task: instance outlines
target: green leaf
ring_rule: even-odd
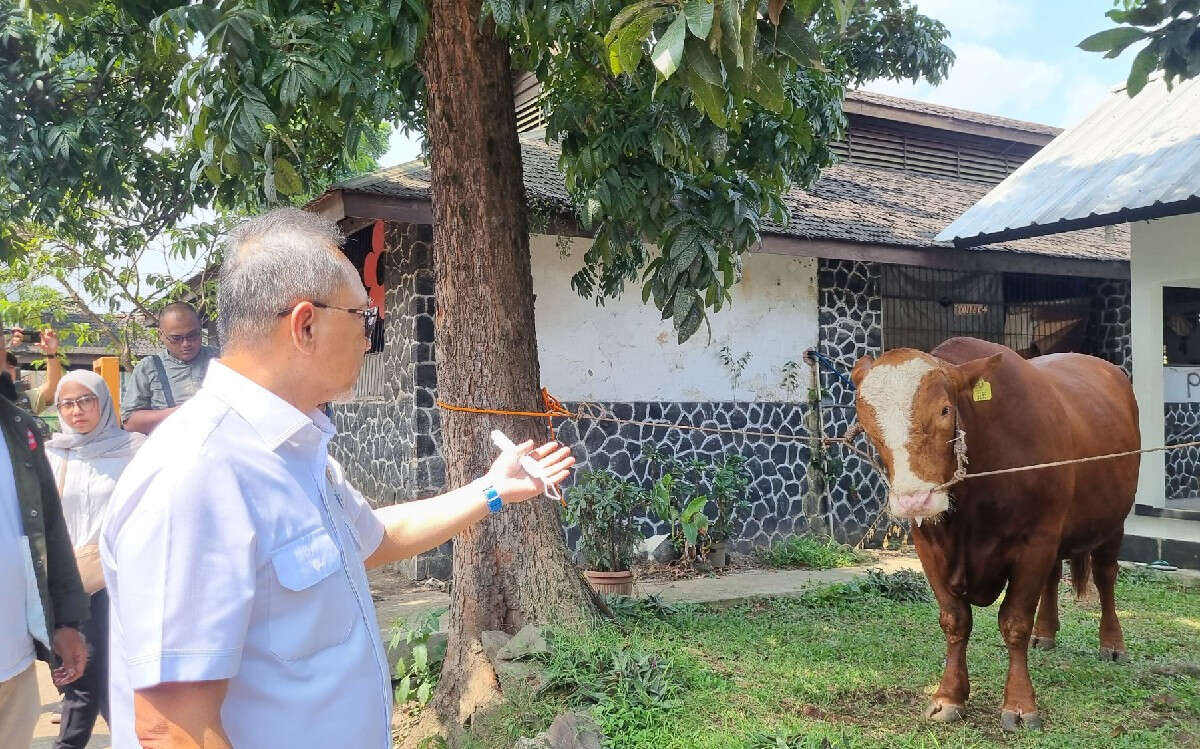
[[[685,42],[684,61],[687,67],[693,71],[701,78],[708,83],[715,86],[723,86],[724,82],[720,62],[703,41],[690,36]]]
[[[857,0],[831,0],[835,16],[841,32],[845,31],[851,11],[856,1]]]
[[[757,32],[757,14],[758,4],[757,0],[748,0],[743,8],[740,25],[741,31],[740,42],[742,51],[741,60],[741,67],[747,75],[744,79],[748,78],[748,74],[754,64],[754,55]]]
[[[683,524],[683,532],[689,544],[695,546],[698,540],[698,528],[690,524]],[[680,334],[682,337],[682,332]]]
[[[1095,52],[1106,52],[1112,50],[1122,50],[1131,44],[1146,37],[1146,33],[1140,29],[1127,27],[1121,27],[1108,29],[1089,36],[1080,42],[1077,46],[1084,51]]]
[[[744,65],[741,41],[741,18],[739,14],[737,0],[720,0],[720,24],[721,28],[720,39],[724,49],[733,56],[735,66],[740,68]]]
[[[677,292],[673,302],[671,312],[672,316],[679,320],[686,316],[695,303],[694,294],[690,291],[685,289],[681,289]]]
[[[687,19],[687,25],[692,34],[701,39],[706,38],[711,30],[715,8],[715,0],[687,0],[684,6],[684,14]]]
[[[794,13],[803,23],[807,24],[815,14],[818,8],[820,0],[796,0],[792,4],[791,8]]]
[[[801,65],[810,66],[821,61],[821,51],[819,45],[807,27],[807,23],[789,9],[784,12],[779,27],[775,29],[773,37],[776,49],[781,53],[791,58]]]
[[[691,247],[695,245],[701,234],[700,228],[696,224],[692,223],[681,228],[672,241],[670,246],[669,253],[670,257],[677,258]]]
[[[664,79],[669,79],[676,70],[682,57],[686,28],[686,19],[681,13],[671,23],[655,46],[651,56],[653,64],[657,68]]]
[[[417,701],[422,707],[430,701],[432,685],[429,681],[423,681],[417,690]]]
[[[397,695],[396,693],[397,702],[406,702],[412,693],[412,679],[410,675],[405,675],[401,680],[400,684],[397,689]]]
[[[416,671],[421,672],[425,670],[428,664],[428,653],[427,646],[422,643],[414,646],[412,650],[413,664]]]
[[[613,19],[604,39],[605,43],[610,45],[623,27],[645,11],[652,9],[660,10],[654,17],[656,21],[666,10],[660,7],[666,4],[663,0],[640,0],[640,1],[624,7]]]
[[[1157,66],[1159,57],[1156,45],[1152,43],[1145,48],[1134,58],[1126,84],[1127,93],[1129,97],[1134,97],[1144,88],[1147,83],[1149,75]]]
[[[291,163],[282,157],[274,159],[274,182],[276,190],[286,195],[294,195],[300,193],[303,189],[303,183],[299,175]]]
[[[728,120],[725,110],[726,95],[723,87],[712,85],[690,70],[685,69],[684,74],[692,95],[693,102],[701,112],[705,114],[717,127],[724,129],[728,124]]]
[[[643,53],[643,45],[652,30],[655,19],[651,15],[640,17],[625,27],[621,32],[614,46],[616,52],[620,70],[614,70],[614,74],[621,72],[627,72],[631,73],[636,70]]]
[[[776,113],[782,113],[786,105],[782,79],[778,71],[764,59],[759,59],[754,67],[752,84],[749,90],[751,98],[764,107]]]

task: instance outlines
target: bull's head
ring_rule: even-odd
[[[972,387],[1000,360],[1000,354],[954,366],[914,349],[896,349],[885,353],[877,361],[866,355],[857,361],[851,374],[856,388],[856,414],[866,434],[881,456],[888,475],[890,512],[894,517],[911,519],[919,525],[926,518],[936,519],[950,507],[947,491],[936,488],[952,479],[957,465],[953,449],[959,408],[970,401]]]

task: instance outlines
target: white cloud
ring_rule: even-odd
[[[1113,87],[1113,83],[1106,83],[1092,76],[1082,75],[1073,79],[1070,86],[1063,99],[1063,114],[1060,122],[1051,123],[1065,128],[1076,125],[1098,107],[1102,101],[1106,98]]]
[[[947,80],[937,87],[924,82],[913,84],[908,82],[874,81],[865,87],[870,90],[979,112],[1026,119],[1045,101],[1056,94],[1063,84],[1063,72],[1059,67],[1048,62],[1004,55],[992,47],[966,42],[955,45],[957,60]]]
[[[954,41],[986,40],[1021,31],[1030,25],[1034,16],[1032,3],[1027,0],[917,0],[917,8],[921,13],[941,21],[949,28]]]

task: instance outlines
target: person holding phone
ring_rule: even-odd
[[[5,357],[4,372],[0,377],[5,377],[8,381],[0,386],[0,393],[26,410],[36,415],[47,408],[53,401],[55,391],[63,375],[63,368],[58,358],[59,340],[55,331],[48,327],[39,333],[35,332],[29,337],[20,326],[7,330],[0,337],[0,354]],[[19,368],[14,364],[15,355],[10,359],[14,349],[26,342],[32,343],[46,358],[46,381],[31,393],[27,387],[22,387]]]

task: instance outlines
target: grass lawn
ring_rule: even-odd
[[[1184,591],[1152,573],[1123,574],[1118,587],[1118,604],[1132,660],[1126,664],[1103,663],[1097,658],[1098,603],[1075,601],[1065,585],[1061,590],[1063,626],[1055,652],[1032,651],[1031,670],[1045,724],[1045,732],[1006,736],[998,726],[1007,657],[996,627],[997,606],[976,610],[969,659],[973,687],[964,722],[953,725],[927,724],[920,715],[940,676],[944,646],[934,603],[894,601],[867,587],[838,586],[798,598],[762,600],[726,610],[629,604],[617,620],[587,633],[553,632],[554,655],[546,665],[556,687],[538,695],[510,688],[505,704],[475,721],[469,746],[510,749],[517,738],[544,730],[556,713],[574,706],[592,710],[615,748],[856,747],[1200,747],[1200,677],[1156,674],[1154,669],[1174,664],[1200,664],[1200,590]],[[913,593],[911,581],[895,597]]]

